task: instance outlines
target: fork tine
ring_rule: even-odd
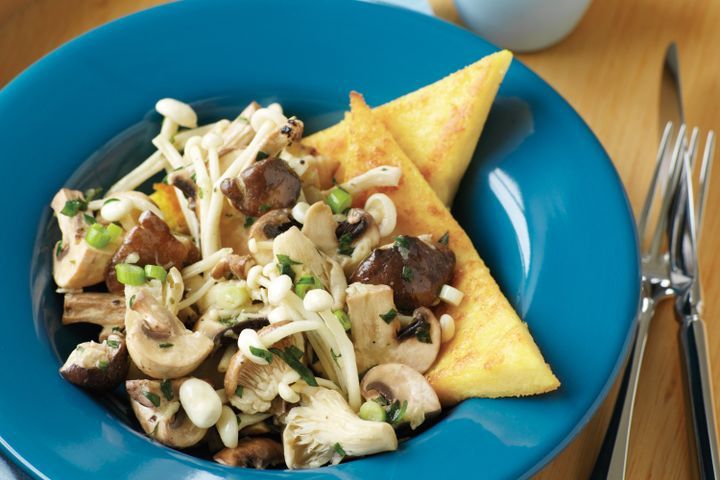
[[[702,222],[704,210],[706,203],[709,190],[709,185],[714,157],[715,135],[713,131],[709,131],[706,138],[705,147],[701,166],[699,182],[699,198],[696,213],[696,238],[699,243],[702,227]]]
[[[659,180],[661,170],[664,164],[669,143],[669,139],[673,129],[673,122],[668,122],[665,127],[658,150],[653,175],[650,183],[641,215],[638,224],[638,232],[641,243],[644,239],[645,233],[647,226],[647,222],[653,202],[654,202],[655,194]]]
[[[668,170],[668,176],[662,190],[662,203],[658,219],[653,233],[649,253],[652,259],[658,255],[667,223],[668,212],[671,205],[674,193],[680,180],[680,175],[682,168],[682,158],[685,151],[686,135],[686,125],[682,124],[679,128]]]

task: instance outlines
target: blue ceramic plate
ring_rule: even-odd
[[[49,215],[48,202],[60,186],[106,186],[149,153],[150,140],[159,127],[159,117],[151,111],[156,99],[167,96],[194,102],[203,121],[233,115],[250,99],[279,102],[306,121],[310,131],[338,121],[351,88],[364,93],[371,104],[384,102],[433,81],[496,50],[493,46],[472,34],[432,18],[399,9],[349,1],[250,0],[179,2],[127,17],[78,38],[41,60],[0,92],[0,141],[5,180],[3,218],[1,291],[4,305],[0,325],[0,440],[5,450],[37,477],[64,478],[258,478],[263,477],[426,478],[431,472],[451,479],[467,473],[490,479],[529,476],[560,451],[587,421],[608,390],[625,350],[639,290],[637,248],[632,216],[621,182],[601,145],[571,107],[543,81],[516,60],[507,75],[453,209],[509,298],[528,325],[563,386],[555,393],[533,398],[465,401],[441,421],[400,447],[399,451],[318,470],[299,472],[256,472],[228,468],[157,445],[126,423],[127,408],[113,398],[93,398],[61,379],[56,370],[77,341],[89,333],[81,328],[60,328],[61,298],[52,291],[50,247],[58,234]]]

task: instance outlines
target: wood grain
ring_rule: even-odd
[[[659,136],[658,117],[660,65],[668,42],[675,39],[679,44],[687,120],[703,128],[720,130],[720,64],[716,50],[720,43],[720,2],[709,0],[674,1],[670,0],[596,0],[574,32],[558,45],[538,53],[518,55],[521,59],[555,87],[578,111],[597,135],[615,163],[636,213],[641,205],[649,179]],[[629,479],[694,478],[696,474],[691,448],[681,376],[677,328],[670,305],[664,304],[652,326],[635,412],[629,464]],[[149,0],[0,0],[0,62],[0,86],[6,83],[26,67],[53,48],[87,30],[118,17],[163,2]],[[701,257],[716,396],[720,397],[720,315],[720,281],[714,273],[720,268],[720,251],[717,247],[716,234],[720,234],[720,214],[714,209],[720,200],[720,186],[715,186],[709,199]],[[538,475],[539,479],[587,478],[593,464],[612,406],[607,400],[594,418],[576,439]],[[439,16],[454,21],[459,20],[450,0],[430,0]],[[714,182],[719,181],[720,169],[715,169]]]

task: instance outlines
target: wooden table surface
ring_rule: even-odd
[[[720,131],[720,56],[711,48],[720,46],[720,2],[711,0],[674,1],[670,0],[595,0],[576,30],[558,45],[537,53],[517,56],[557,89],[590,125],[614,161],[636,213],[641,206],[649,179],[659,136],[658,116],[660,68],[666,46],[671,39],[679,43],[686,116],[690,123]],[[652,326],[636,404],[629,460],[629,478],[679,479],[696,477],[693,453],[690,446],[686,407],[682,385],[676,323],[668,304],[663,304]],[[156,0],[0,0],[0,87],[45,53],[85,31],[115,18],[163,2]],[[720,185],[716,185],[709,198],[701,257],[716,398],[720,397],[720,285],[714,272],[720,267],[720,257],[715,236],[720,233],[720,214],[714,209],[720,200]],[[536,477],[543,479],[586,478],[594,462],[612,406],[607,400],[595,417],[575,440]],[[458,18],[450,0],[430,0],[438,16],[457,22]],[[715,183],[719,182],[720,168],[715,168]]]

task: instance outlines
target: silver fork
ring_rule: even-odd
[[[664,243],[670,209],[680,174],[682,163],[681,158],[685,149],[685,125],[681,125],[670,150],[670,139],[673,129],[672,123],[668,122],[663,133],[657,155],[654,171],[638,224],[638,232],[641,245],[642,280],[640,310],[636,321],[633,347],[630,352],[611,420],[591,476],[592,479],[621,479],[625,477],[631,422],[638,381],[645,349],[650,324],[655,312],[657,304],[675,293],[670,278],[669,252]],[[649,225],[652,214],[654,221]]]

